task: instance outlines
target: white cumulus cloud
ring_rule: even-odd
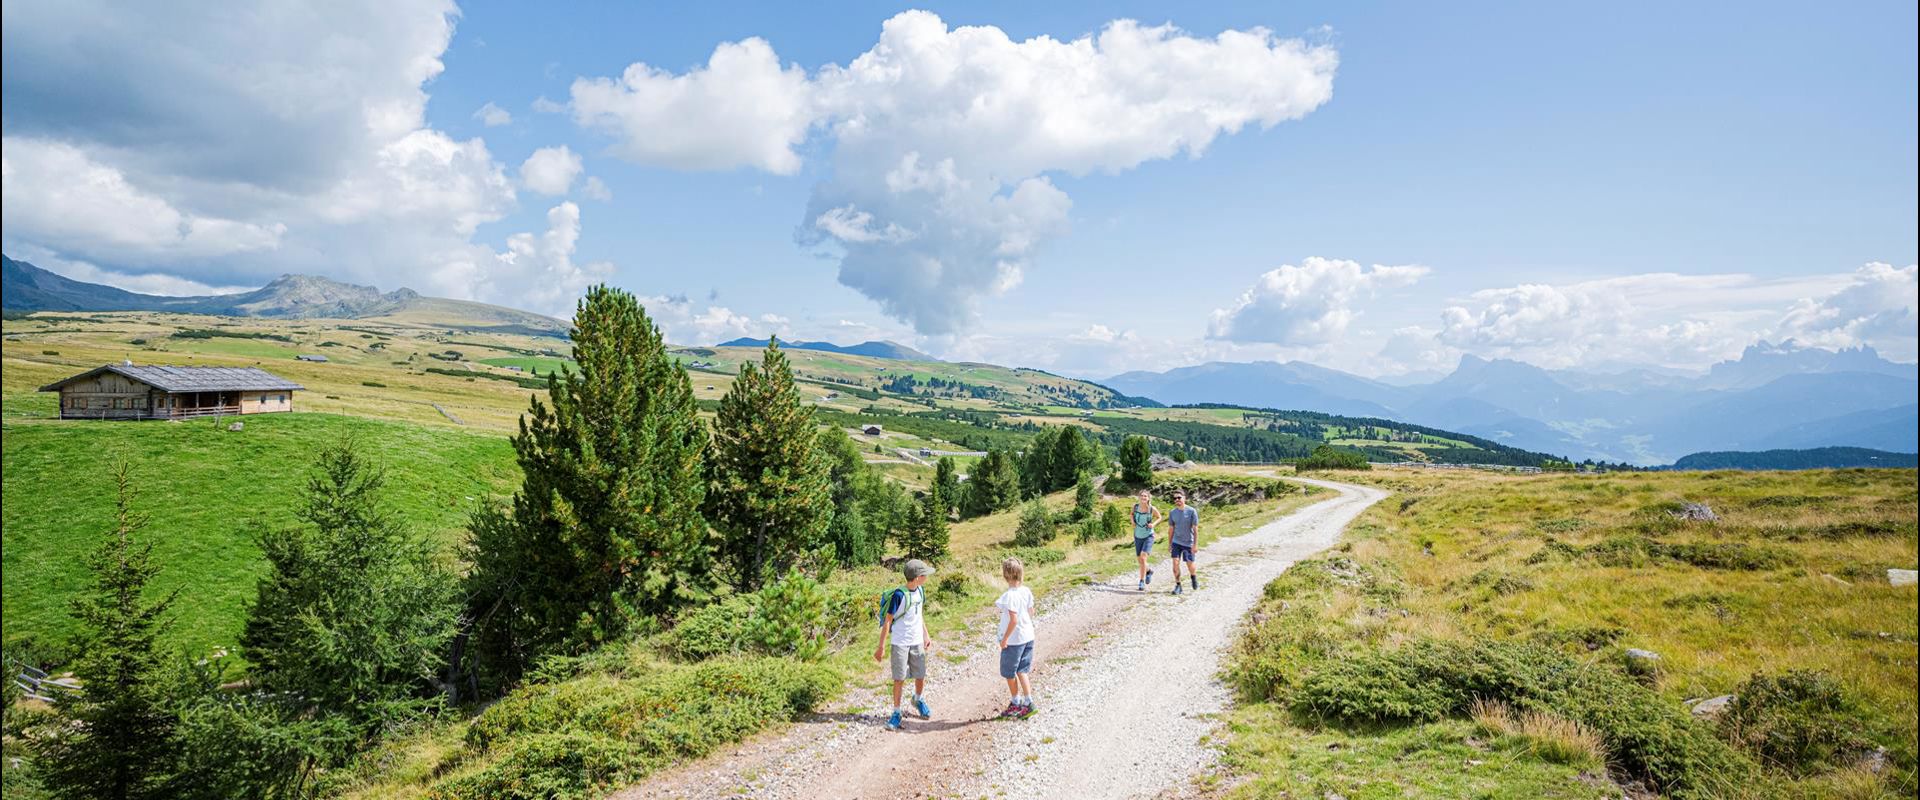
[[[583,170],[582,159],[566,146],[537,148],[520,166],[521,183],[529,190],[541,194],[554,196],[567,194]]]
[[[268,4],[240,10],[221,4],[127,5],[82,1],[5,4],[0,126],[5,130],[6,201],[1,245],[10,253],[42,253],[46,259],[92,264],[129,287],[255,286],[284,272],[313,273],[389,289],[407,285],[426,293],[518,304],[522,290],[578,286],[542,271],[539,283],[517,283],[528,262],[557,263],[546,255],[515,255],[512,269],[493,266],[497,253],[472,239],[481,225],[501,219],[516,206],[515,184],[481,138],[457,139],[426,124],[427,83],[440,74],[459,10],[448,0],[351,0],[321,4]],[[483,106],[476,118],[489,125],[511,115]]]
[[[844,65],[828,64],[813,72],[782,64],[768,43],[757,38],[719,45],[706,65],[679,75],[636,63],[620,77],[576,80],[570,105],[578,123],[615,135],[614,152],[636,162],[690,169],[757,168],[778,174],[796,173],[810,132],[819,130],[830,151],[827,177],[817,184],[796,236],[802,243],[839,250],[841,282],[878,302],[886,313],[927,335],[952,336],[969,327],[980,299],[1016,287],[1044,243],[1067,232],[1072,202],[1047,173],[1120,172],[1150,160],[1201,155],[1218,136],[1299,118],[1330,100],[1338,58],[1332,46],[1279,37],[1260,27],[1199,38],[1173,27],[1116,20],[1097,33],[1066,41],[1043,36],[1016,41],[994,26],[950,27],[935,14],[909,10],[884,22],[876,45]]]
[[[492,102],[488,101],[472,115],[474,119],[480,120],[485,127],[498,127],[511,124],[513,118],[510,112]]]
[[[1209,338],[1248,343],[1266,343],[1307,348],[1329,342],[1344,334],[1358,313],[1355,303],[1382,290],[1410,285],[1429,273],[1428,267],[1414,265],[1366,267],[1352,260],[1309,257],[1297,265],[1288,264],[1265,273],[1229,307],[1214,310],[1208,330]]]
[[[1816,346],[1835,348],[1869,345],[1898,360],[1913,361],[1919,354],[1920,319],[1916,315],[1916,305],[1920,305],[1920,268],[1915,265],[1897,268],[1888,263],[1868,263],[1853,274],[1853,280],[1841,289],[1817,298],[1802,298],[1791,307],[1780,322],[1776,334]]]
[[[578,79],[572,84],[570,108],[577,123],[608,132],[616,137],[615,153],[634,162],[684,169],[727,169],[746,165],[782,175],[797,172],[802,162],[793,148],[803,140],[815,114],[805,71],[797,66],[783,68],[771,45],[758,37],[717,46],[706,65],[678,75],[639,62],[629,66],[619,78]]]

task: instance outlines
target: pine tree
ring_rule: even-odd
[[[1049,466],[1050,476],[1048,491],[1058,491],[1075,486],[1089,459],[1087,455],[1088,443],[1076,426],[1060,426],[1052,444],[1052,453]]]
[[[1029,499],[1023,508],[1014,536],[1014,542],[1017,546],[1028,547],[1044,546],[1054,538],[1056,531],[1052,516],[1040,498]]]
[[[824,545],[833,510],[829,495],[830,465],[820,452],[812,407],[802,403],[789,365],[776,340],[770,340],[760,365],[746,364],[719,404],[708,465],[707,517],[720,533],[718,557],[735,591],[750,592],[783,575],[806,554]]]
[[[821,430],[820,449],[830,465],[830,492],[834,511],[827,535],[839,565],[851,567],[877,563],[882,556],[889,520],[869,507],[867,499],[879,492],[873,482],[884,481],[867,467],[856,445],[841,428],[830,426]]]
[[[1120,459],[1123,481],[1128,485],[1145,487],[1151,485],[1153,474],[1151,464],[1151,453],[1145,436],[1133,435],[1126,437],[1121,448]]]
[[[311,527],[265,533],[259,542],[269,562],[269,574],[260,580],[241,641],[245,655],[257,666],[253,673],[263,687],[303,697],[314,707],[362,721],[372,720],[422,697],[444,662],[447,644],[455,632],[458,603],[456,577],[441,563],[433,541],[408,529],[377,503],[384,484],[383,472],[364,458],[354,440],[348,439],[322,448],[297,516]]]
[[[913,505],[901,543],[906,556],[936,563],[948,555],[949,540],[948,516],[940,510],[938,497],[933,492],[924,492]]]
[[[975,471],[968,479],[963,515],[969,518],[983,516],[1010,508],[1019,501],[1021,495],[1020,474],[1012,456],[1005,451],[993,449],[975,465]]]
[[[1049,492],[1053,476],[1053,456],[1054,444],[1059,428],[1050,426],[1043,428],[1034,438],[1021,458],[1020,469],[1021,490],[1024,497],[1036,497]]]
[[[476,512],[471,524],[469,591],[480,652],[508,679],[541,653],[574,650],[620,636],[639,618],[664,614],[697,599],[711,586],[712,550],[709,529],[700,511],[707,489],[701,461],[707,440],[687,374],[666,352],[661,335],[630,292],[597,285],[579,303],[571,336],[579,371],[548,375],[550,403],[535,397],[512,442],[525,479],[508,512],[489,507]]]
[[[1074,520],[1085,520],[1093,516],[1097,499],[1097,491],[1094,480],[1091,475],[1082,473],[1075,487]]]
[[[38,763],[48,786],[60,797],[128,799],[172,797],[176,792],[174,770],[178,756],[175,716],[168,712],[161,684],[159,638],[172,621],[166,615],[178,591],[149,603],[146,589],[160,569],[152,560],[152,543],[135,541],[147,518],[132,509],[137,495],[129,464],[120,461],[113,470],[116,487],[115,525],[88,560],[94,583],[71,604],[79,625],[81,653],[73,670],[84,689],[61,700],[55,708],[69,723],[60,734],[37,741]]]
[[[940,508],[950,510],[958,506],[961,500],[961,485],[958,477],[957,466],[953,458],[944,456],[936,461],[936,471],[932,489],[940,496]]]

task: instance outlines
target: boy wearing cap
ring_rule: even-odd
[[[915,681],[914,708],[922,719],[931,719],[930,708],[925,700],[926,654],[932,644],[923,620],[924,599],[923,586],[935,569],[920,559],[911,559],[903,565],[904,586],[888,592],[882,603],[881,645],[875,651],[875,661],[881,661],[890,656],[893,685],[893,710],[887,725],[888,730],[900,730],[903,713],[902,698],[905,681],[909,678]]]

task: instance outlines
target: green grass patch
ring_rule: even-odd
[[[161,571],[154,585],[161,590],[181,589],[174,630],[179,642],[195,652],[235,643],[242,621],[242,611],[264,566],[254,538],[263,528],[293,524],[292,512],[318,446],[347,435],[358,437],[388,472],[387,501],[401,519],[452,544],[462,535],[468,511],[481,496],[509,491],[519,475],[505,438],[326,414],[298,413],[247,416],[244,431],[231,432],[209,419],[181,423],[69,421],[9,424],[4,428],[4,574],[4,639],[62,640],[73,630],[66,601],[88,580],[83,561],[109,527],[113,498],[109,466],[120,457],[131,461],[141,494],[135,506],[152,518],[146,533]]]

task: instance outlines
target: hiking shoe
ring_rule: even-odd
[[[887,729],[893,731],[901,730],[902,724],[902,715],[900,711],[896,709],[891,715],[886,725]]]
[[[1033,705],[1029,704],[1018,708],[1018,712],[1015,718],[1023,720],[1029,718],[1035,713],[1035,709]]]
[[[923,719],[931,719],[931,713],[930,708],[924,699],[916,696],[914,700],[914,707],[918,714]]]
[[[1022,707],[1014,703],[1010,703],[1000,716],[1001,719],[1017,719],[1020,715]]]
[[[1138,583],[1137,586],[1138,591],[1144,592],[1146,588],[1146,584],[1144,580]]]
[[[1142,584],[1150,584],[1152,580],[1154,572],[1152,569],[1148,569],[1145,574],[1145,577]]]
[[[1197,590],[1198,588],[1197,576],[1190,576],[1190,583],[1192,589]]]
[[[1180,584],[1176,583],[1172,591],[1172,595],[1179,595],[1183,594],[1183,588]]]

